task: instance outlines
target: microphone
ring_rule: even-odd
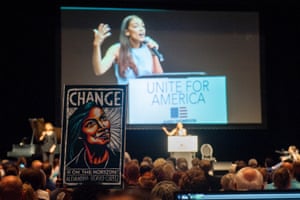
[[[163,56],[158,50],[156,47],[152,47],[151,49],[149,46],[149,48],[152,52],[153,54],[157,56],[160,62],[163,62],[164,60]],[[147,36],[146,36],[144,41],[142,42],[145,44],[149,43],[151,40],[151,38]]]

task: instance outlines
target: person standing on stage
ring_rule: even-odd
[[[47,122],[44,126],[44,130],[39,138],[39,140],[41,143],[42,157],[43,161],[49,161],[52,166],[53,163],[55,150],[57,145],[57,136],[55,130],[54,132],[54,127],[52,123],[51,122]]]
[[[92,62],[94,71],[97,76],[103,74],[113,66],[115,69],[115,75],[119,84],[127,84],[129,79],[135,78],[139,76],[163,73],[163,70],[158,56],[152,53],[151,48],[155,48],[158,49],[158,44],[150,38],[146,37],[146,30],[145,25],[142,19],[135,15],[129,15],[123,19],[121,26],[120,34],[118,43],[116,43],[109,47],[103,58],[102,55],[101,46],[105,39],[111,35],[109,24],[100,23],[97,29],[94,29],[94,36],[93,47]]]
[[[162,127],[162,129],[168,136],[185,136],[187,135],[187,131],[183,126],[182,122],[178,122],[176,126],[176,128],[175,128],[170,131],[169,132],[165,126]]]

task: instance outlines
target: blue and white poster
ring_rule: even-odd
[[[86,85],[82,86],[74,85],[66,85],[64,89],[63,126],[62,138],[61,159],[61,169],[63,184],[70,186],[75,186],[81,184],[94,182],[98,184],[118,187],[122,188],[122,175],[124,148],[125,124],[126,86],[118,85],[104,85],[99,86],[95,85]]]

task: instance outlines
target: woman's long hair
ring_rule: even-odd
[[[82,131],[82,124],[84,120],[88,115],[90,111],[91,108],[96,106],[98,105],[94,102],[89,102],[79,107],[72,115],[69,119],[68,132],[69,141],[69,145],[67,155],[70,161],[75,156],[80,150],[83,146],[83,144],[82,140],[86,137]]]
[[[129,15],[123,19],[121,26],[119,39],[120,41],[120,49],[118,61],[119,69],[119,73],[121,77],[125,77],[125,72],[127,68],[128,67],[129,67],[134,71],[135,75],[138,75],[137,67],[133,60],[130,50],[131,46],[130,45],[129,37],[125,35],[126,30],[127,30],[131,20],[134,18],[139,18],[138,16],[134,15]]]

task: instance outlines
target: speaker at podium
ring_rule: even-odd
[[[192,159],[196,157],[196,153],[198,150],[198,136],[168,136],[168,143],[167,148],[168,146],[168,151],[170,154],[170,156],[175,158],[184,157],[188,161],[189,167],[190,169]]]

